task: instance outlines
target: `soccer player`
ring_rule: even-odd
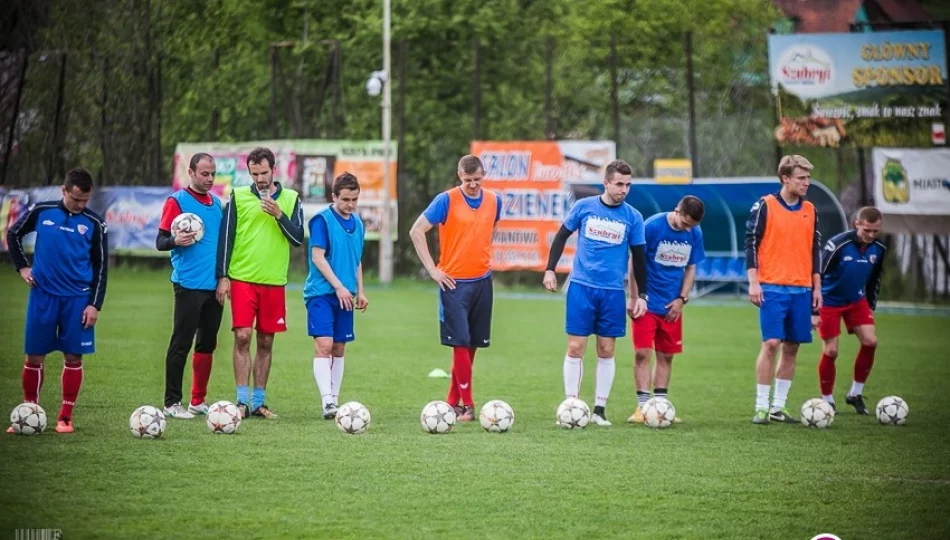
[[[869,206],[859,210],[853,231],[846,231],[831,238],[822,249],[822,291],[824,302],[819,317],[813,317],[813,324],[817,326],[822,343],[822,354],[818,369],[822,397],[834,407],[835,403],[833,395],[836,373],[835,361],[838,355],[838,340],[842,317],[848,332],[857,336],[860,346],[854,365],[854,377],[851,389],[846,397],[846,403],[854,407],[858,414],[867,415],[868,410],[863,397],[863,389],[873,365],[877,342],[873,313],[880,289],[886,246],[876,239],[882,230],[883,215],[879,209]]]
[[[789,154],[781,159],[777,171],[782,185],[779,193],[763,196],[753,206],[746,226],[745,245],[750,301],[759,308],[762,342],[756,365],[757,386],[753,424],[767,424],[771,421],[797,423],[785,406],[793,377],[800,343],[811,343],[811,315],[818,312],[822,304],[820,265],[820,236],[817,211],[811,203],[805,200],[813,166],[805,157]],[[769,397],[773,372],[775,379],[775,393],[770,408]],[[775,359],[780,347],[782,355],[776,370]]]
[[[458,421],[467,422],[475,419],[472,385],[473,364],[477,348],[487,348],[490,344],[493,292],[491,273],[492,242],[495,226],[501,215],[501,200],[497,194],[481,187],[484,176],[484,169],[480,159],[472,155],[465,155],[458,161],[457,174],[462,184],[437,195],[412,226],[410,234],[416,253],[430,277],[440,288],[439,312],[441,344],[453,348],[453,366],[447,402],[457,409]],[[440,260],[437,267],[428,249],[426,235],[435,225],[439,225]]]
[[[172,281],[175,301],[173,331],[165,358],[165,380],[164,413],[171,418],[188,419],[208,413],[208,406],[205,400],[224,305],[216,297],[215,263],[218,239],[223,214],[220,200],[211,193],[215,177],[215,161],[208,153],[198,153],[191,157],[188,173],[192,183],[168,198],[164,205],[156,241],[156,250],[171,251]],[[194,232],[171,232],[172,221],[182,213],[196,214],[204,223],[204,234],[198,242]],[[187,411],[182,405],[182,380],[187,356],[193,345],[191,398]]]
[[[338,408],[338,399],[344,372],[344,355],[346,343],[354,341],[354,309],[365,311],[369,303],[364,293],[361,258],[364,245],[364,228],[361,220],[355,212],[360,192],[359,180],[351,173],[343,173],[334,180],[332,188],[333,204],[312,218],[309,223],[310,234],[309,239],[310,254],[308,275],[305,283],[304,296],[308,317],[308,334],[314,338],[315,356],[313,362],[313,373],[322,401],[324,419],[334,419]]]
[[[217,300],[222,303],[227,296],[231,299],[232,324],[235,340],[233,356],[238,406],[244,419],[249,415],[276,420],[276,416],[265,404],[265,390],[271,364],[274,334],[286,331],[286,314],[285,293],[291,246],[300,247],[304,240],[303,218],[298,193],[273,180],[275,157],[271,150],[259,146],[248,154],[246,161],[252,185],[233,189],[227,206],[218,245],[217,266]],[[252,366],[250,356],[250,342],[256,318],[256,355]],[[254,374],[253,394],[249,394],[248,384],[252,367]]]
[[[616,371],[614,352],[616,338],[624,336],[626,327],[625,304],[630,317],[637,318],[646,313],[648,296],[646,283],[644,222],[641,213],[625,202],[631,183],[632,170],[626,162],[618,160],[606,165],[603,194],[598,197],[587,197],[576,202],[552,242],[543,282],[544,287],[553,292],[557,291],[556,267],[568,238],[577,230],[579,234],[566,301],[566,329],[568,344],[563,366],[564,389],[567,398],[578,398],[583,372],[583,358],[590,334],[596,334],[597,363],[595,405],[591,421],[602,426],[610,426],[605,409]],[[625,303],[624,279],[628,264],[628,248],[632,254],[636,288],[643,293],[634,295],[632,279],[630,301]]]
[[[702,230],[699,225],[704,215],[704,203],[697,197],[688,195],[681,199],[673,212],[657,214],[647,219],[644,225],[646,246],[645,250],[648,287],[647,313],[631,322],[635,352],[634,376],[637,392],[638,405],[633,415],[628,419],[628,423],[644,423],[642,408],[651,397],[650,386],[653,382],[653,397],[666,398],[671,374],[671,366],[674,355],[682,352],[682,313],[693,285],[697,264],[705,259]],[[651,378],[650,361],[654,348],[657,352],[654,371]],[[674,422],[679,423],[680,419],[675,417]]]
[[[59,433],[74,433],[73,411],[83,380],[83,356],[95,353],[94,329],[106,294],[107,264],[107,228],[103,219],[86,207],[93,192],[93,179],[85,169],[75,168],[66,174],[61,200],[36,203],[8,232],[7,239],[13,265],[30,288],[25,327],[25,363],[22,373],[22,385],[25,402],[37,403],[44,378],[44,362],[47,355],[57,349],[64,353],[65,363],[61,378],[62,400],[55,430]],[[22,238],[30,232],[36,233],[32,267],[24,253]]]

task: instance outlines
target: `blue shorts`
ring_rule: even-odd
[[[623,290],[595,288],[572,282],[567,289],[565,328],[568,335],[579,336],[588,336],[592,334],[602,337],[610,337],[615,338],[625,336],[626,326],[626,298]]]
[[[490,340],[493,298],[493,286],[491,276],[473,281],[457,281],[455,289],[440,290],[439,303],[440,338],[443,345],[454,347],[465,347],[486,348],[490,346]]]
[[[334,294],[311,297],[306,303],[308,326],[308,335],[312,337],[332,337],[335,343],[344,343],[354,341],[355,337],[354,328],[354,311],[348,311],[340,308],[338,297]]]
[[[84,310],[89,304],[88,296],[65,297],[52,295],[34,286],[30,291],[27,310],[25,334],[25,355],[45,355],[58,350],[66,354],[84,355],[95,353],[94,327],[84,328],[82,320]]]
[[[776,339],[792,343],[812,343],[812,327],[811,322],[812,308],[812,294],[808,292],[792,294],[769,291],[763,291],[763,301],[759,312],[762,340]]]

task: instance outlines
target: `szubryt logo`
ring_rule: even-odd
[[[777,77],[778,82],[790,92],[803,97],[813,97],[825,94],[831,89],[834,76],[834,66],[830,55],[819,47],[808,44],[791,46],[783,52],[777,65],[778,72]]]

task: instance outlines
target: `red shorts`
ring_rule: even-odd
[[[635,349],[654,349],[658,352],[666,354],[676,354],[682,352],[682,314],[675,322],[667,322],[664,317],[653,313],[648,312],[643,316],[632,321],[633,344]]]
[[[232,329],[253,327],[256,318],[257,323],[256,330],[263,333],[273,334],[287,331],[286,320],[285,287],[249,283],[235,280],[231,280],[231,295]]]
[[[863,298],[855,302],[844,306],[832,307],[822,307],[820,313],[819,336],[824,340],[840,336],[840,323],[843,318],[848,333],[853,333],[853,329],[858,326],[874,325],[874,318],[866,299]]]

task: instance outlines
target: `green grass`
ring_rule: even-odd
[[[87,359],[85,384],[76,409],[76,434],[67,436],[50,432],[35,438],[0,435],[0,537],[10,537],[16,528],[57,528],[65,538],[346,538],[524,538],[587,537],[807,539],[826,531],[844,538],[946,538],[950,529],[944,511],[950,499],[949,318],[879,314],[880,349],[867,391],[873,401],[889,393],[903,396],[912,407],[908,426],[889,428],[845,409],[828,431],[786,425],[752,426],[754,359],[758,349],[757,313],[752,307],[688,307],[686,318],[686,353],[676,359],[670,396],[685,423],[661,432],[622,423],[635,404],[629,337],[618,342],[618,370],[609,412],[615,427],[566,433],[553,426],[554,410],[562,398],[561,365],[565,347],[562,300],[496,299],[493,347],[479,353],[475,368],[475,396],[478,404],[497,397],[513,405],[517,420],[510,434],[488,434],[477,425],[462,425],[446,437],[423,434],[417,416],[426,401],[444,398],[447,380],[426,378],[432,368],[449,369],[451,354],[437,342],[436,297],[431,287],[412,285],[370,291],[371,310],[357,316],[357,340],[348,350],[342,400],[359,400],[371,409],[374,421],[368,434],[348,437],[320,418],[311,367],[312,342],[305,334],[305,315],[299,291],[288,291],[290,332],[277,338],[267,401],[281,421],[247,420],[235,436],[212,436],[201,421],[170,421],[165,436],[158,441],[134,440],[127,431],[127,417],[138,404],[162,404],[164,354],[170,332],[172,300],[166,274],[124,271],[114,274],[98,328],[97,354]],[[0,283],[6,305],[0,316],[0,412],[20,402],[22,327],[27,291],[14,272],[1,272]],[[222,329],[209,398],[234,400],[230,334]],[[789,403],[796,405],[817,394],[818,345],[805,346]],[[53,418],[58,410],[61,355],[50,357],[41,403]],[[842,345],[837,393],[840,401],[848,388],[855,342],[848,338]],[[582,398],[592,400],[594,369],[591,345]]]

